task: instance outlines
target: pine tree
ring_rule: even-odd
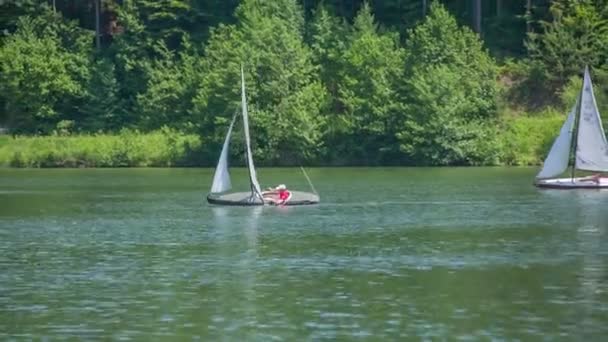
[[[552,21],[541,21],[542,32],[536,33],[530,33],[526,44],[531,58],[544,66],[543,70],[546,78],[550,83],[550,90],[560,89],[573,75],[579,75],[586,65],[598,68],[608,69],[605,58],[608,54],[608,8],[605,1],[573,1],[561,0],[554,1],[550,9]]]

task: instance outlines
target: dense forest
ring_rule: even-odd
[[[214,165],[231,117],[240,105],[240,65],[245,69],[255,158],[262,165],[294,165],[302,163],[329,165],[458,165],[539,164],[579,90],[584,65],[590,66],[601,111],[608,103],[608,0],[254,0],[0,0],[0,127],[9,134],[0,139],[0,161],[17,166],[97,165]],[[157,161],[127,158],[132,148],[142,155],[163,150]],[[77,157],[65,155],[85,145],[89,148]],[[121,150],[103,154],[105,162],[97,153],[103,148]],[[232,145],[234,155],[242,154],[239,143]],[[124,161],[111,161],[121,155]]]

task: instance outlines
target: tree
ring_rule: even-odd
[[[35,15],[35,14],[45,10],[46,4],[36,0],[14,0],[12,1],[0,1],[0,35],[8,35],[16,30],[18,21],[21,16],[30,15]]]
[[[83,90],[89,75],[88,64],[90,51],[89,34],[77,28],[74,23],[63,23],[59,17],[43,17],[33,18],[25,16],[18,19],[16,32],[6,39],[0,49],[0,89],[9,117],[9,125],[16,131],[38,132],[36,131],[50,131],[63,115],[76,115],[78,101],[85,97],[87,93]]]
[[[161,40],[171,48],[176,48],[181,41],[183,36],[186,32],[183,28],[190,22],[190,17],[195,15],[192,8],[191,1],[187,0],[140,0],[137,5],[138,14],[139,18],[146,27],[146,33],[149,34],[154,41]]]
[[[434,3],[425,21],[411,32],[410,37],[406,44],[405,75],[403,89],[406,104],[403,129],[397,133],[401,150],[409,156],[411,162],[418,164],[445,165],[454,164],[474,164],[482,162],[481,158],[493,155],[491,140],[492,135],[487,132],[485,123],[490,122],[496,116],[496,67],[494,62],[484,49],[477,35],[466,28],[458,26],[454,18],[441,5]]]
[[[312,52],[313,63],[320,67],[320,77],[329,94],[329,105],[325,114],[331,117],[342,112],[342,108],[338,98],[338,91],[339,73],[341,69],[342,60],[347,48],[347,37],[350,29],[347,23],[343,20],[331,14],[325,7],[320,5],[314,12],[314,16],[309,25],[308,33],[309,35],[308,39]]]
[[[473,9],[474,14],[473,19],[474,24],[473,25],[475,32],[479,33],[480,35],[482,32],[482,9],[481,0],[473,0]]]
[[[338,99],[342,112],[334,114],[331,121],[331,140],[336,148],[335,153],[342,156],[350,156],[355,162],[376,163],[393,160],[396,143],[394,130],[397,116],[401,109],[398,94],[398,82],[401,77],[404,53],[398,45],[398,35],[390,33],[379,33],[369,6],[365,3],[356,18],[348,38],[347,47],[341,59],[338,77]]]
[[[82,118],[76,122],[76,127],[89,132],[106,131],[118,131],[129,121],[125,119],[130,115],[125,111],[124,100],[118,96],[120,88],[115,75],[115,67],[108,59],[99,59],[91,66],[91,77],[87,84],[87,94],[82,109]]]
[[[198,122],[193,116],[193,100],[196,95],[203,74],[201,56],[191,46],[186,37],[181,45],[186,48],[178,53],[171,52],[163,43],[159,43],[158,50],[161,57],[153,61],[147,66],[148,82],[144,92],[137,95],[137,110],[140,116],[139,125],[145,129],[157,129],[166,126],[183,130],[190,130]]]
[[[215,132],[216,138],[224,134],[226,123],[238,105],[240,98],[240,64],[245,68],[250,111],[250,123],[255,149],[254,153],[259,160],[280,163],[294,163],[301,158],[311,158],[320,147],[324,121],[319,112],[326,102],[326,93],[319,79],[317,71],[312,62],[312,53],[303,40],[303,13],[295,0],[245,0],[236,10],[238,25],[222,25],[212,32],[208,45],[205,50],[205,72],[200,90],[195,100],[195,111],[203,114],[201,126],[204,132]]]
[[[120,23],[123,28],[123,32],[115,37],[109,47],[99,52],[99,57],[104,58],[114,66],[117,84],[119,85],[118,96],[121,100],[125,115],[122,118],[122,123],[126,126],[135,125],[138,121],[137,114],[137,98],[138,94],[144,93],[150,78],[149,71],[149,66],[153,59],[159,55],[155,47],[158,43],[148,34],[147,29],[138,16],[138,6],[130,0],[116,9]]]
[[[445,64],[440,64],[427,67],[423,72],[417,72],[407,81],[408,97],[409,101],[406,107],[407,118],[402,126],[402,130],[396,134],[400,142],[400,149],[407,154],[410,162],[416,165],[477,165],[496,162],[497,158],[497,147],[494,142],[495,136],[492,129],[492,121],[468,117],[468,112],[474,112],[480,110],[470,94],[471,86],[462,84],[463,78],[459,71],[453,67]]]
[[[542,32],[538,33],[530,33],[526,44],[530,57],[542,64],[545,77],[549,82],[549,89],[553,91],[560,89],[573,75],[579,75],[586,65],[592,66],[599,69],[606,68],[605,58],[608,54],[608,12],[605,1],[575,1],[562,0],[554,1],[550,9],[552,21],[541,21]]]

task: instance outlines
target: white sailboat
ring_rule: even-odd
[[[583,86],[577,100],[560,131],[559,135],[554,142],[541,170],[535,180],[535,185],[539,187],[568,189],[577,188],[608,188],[608,177],[603,177],[598,174],[587,177],[575,177],[575,170],[598,172],[608,172],[608,145],[594,95],[593,88],[588,68],[585,68]],[[571,159],[575,160],[569,177],[557,178],[568,169]]]
[[[250,183],[250,191],[246,192],[237,192],[227,193],[231,188],[231,181],[229,171],[228,159],[229,151],[229,144],[233,129],[238,116],[234,116],[228,130],[215,172],[210,193],[207,197],[208,202],[212,204],[248,206],[257,205],[271,204],[271,202],[265,200],[258,181],[253,159],[251,147],[244,75],[243,68],[241,67],[241,110],[245,143],[245,150]],[[289,190],[291,197],[281,205],[298,205],[315,204],[319,202],[319,195],[306,192]]]

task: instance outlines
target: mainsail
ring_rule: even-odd
[[[583,87],[581,95],[580,117],[579,117],[576,156],[576,169],[590,171],[596,171],[603,172],[608,171],[608,145],[593,92],[593,88],[588,69],[586,67],[584,76]]]
[[[211,193],[219,193],[227,191],[231,188],[231,182],[230,175],[228,171],[228,161],[229,143],[234,124],[238,116],[234,115],[224,142],[220,157],[216,168],[211,189]]]
[[[259,183],[257,179],[255,168],[253,160],[250,141],[249,128],[248,117],[247,104],[245,90],[245,84],[243,67],[241,65],[242,104],[242,108],[243,122],[245,138],[247,159],[247,163],[249,171],[251,188],[253,194],[263,201],[260,187]]]
[[[579,100],[578,99],[568,116],[560,131],[559,135],[555,140],[545,161],[542,169],[536,177],[540,179],[554,177],[563,173],[568,167],[570,156],[574,123]]]

